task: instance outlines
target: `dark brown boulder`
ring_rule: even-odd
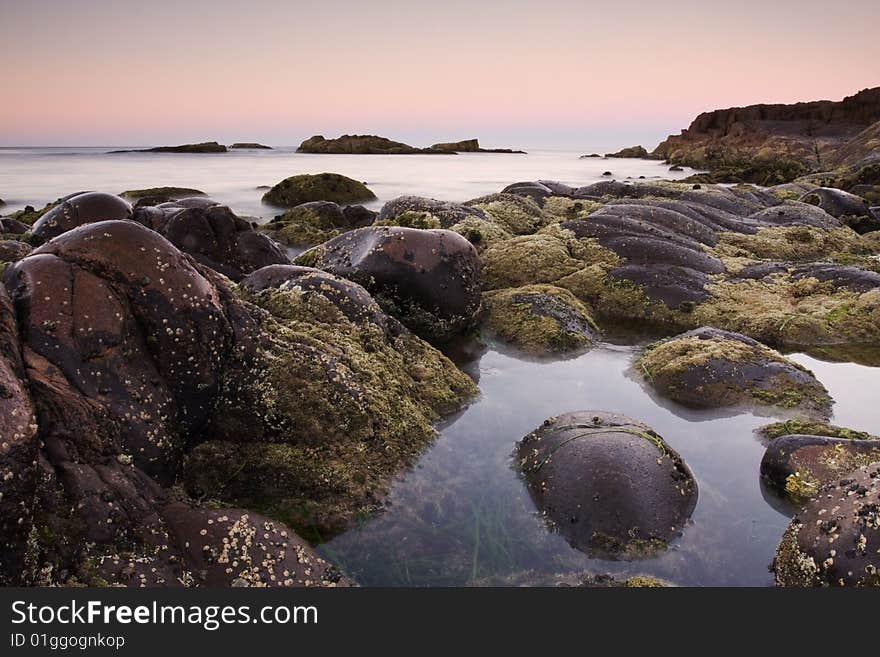
[[[472,327],[480,307],[480,262],[474,247],[459,234],[444,230],[422,230],[402,227],[372,226],[345,233],[302,254],[297,260],[297,264],[316,267],[363,285],[386,312],[423,337],[436,340],[446,340]]]
[[[0,263],[7,262],[14,262],[20,260],[32,251],[32,247],[26,243],[13,240],[2,240],[0,243]]]
[[[778,586],[880,586],[880,461],[859,468],[833,484],[820,490],[817,496],[799,511],[787,529],[777,550],[773,566]]]
[[[816,496],[822,488],[837,481],[860,466],[880,460],[880,440],[861,440],[801,434],[792,434],[775,438],[767,448],[761,463],[761,474],[764,481],[780,494],[796,502],[802,502]]]
[[[548,419],[543,425],[521,440],[518,447],[519,464],[536,505],[555,529],[575,547],[591,555],[609,558],[635,558],[653,555],[666,549],[668,543],[681,533],[696,504],[697,484],[683,460],[662,438],[646,425],[621,415],[597,411],[579,411]]]
[[[20,235],[26,232],[30,229],[30,225],[11,217],[0,218],[0,233],[11,235]]]
[[[181,250],[191,255],[199,262],[237,281],[252,271],[271,264],[288,264],[289,260],[285,252],[269,237],[255,230],[249,222],[235,215],[228,207],[214,204],[204,207],[181,207],[173,204],[154,208],[139,208],[134,215],[135,220],[160,233]]]
[[[58,205],[47,212],[33,224],[32,231],[35,238],[43,241],[47,241],[65,232],[82,225],[107,220],[116,220],[127,219],[131,217],[132,209],[129,203],[115,195],[98,192],[86,192],[68,198]]]

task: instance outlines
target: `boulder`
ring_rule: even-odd
[[[540,206],[527,196],[515,194],[500,193],[485,196],[470,200],[464,205],[481,211],[499,225],[509,232],[517,235],[532,234],[548,223],[548,218]]]
[[[13,240],[0,240],[0,263],[11,262],[15,262],[23,258],[32,251],[32,246],[26,243]]]
[[[842,224],[847,225],[860,234],[880,230],[880,219],[874,216],[865,200],[861,197],[838,189],[823,187],[818,187],[803,195],[799,200],[818,206],[830,215],[840,220]]]
[[[30,229],[30,225],[11,217],[2,217],[0,220],[0,233],[10,235],[20,235],[25,233]]]
[[[645,424],[621,415],[597,411],[579,411],[548,419],[543,425],[521,440],[518,447],[519,464],[535,503],[549,523],[576,548],[599,558],[625,559],[649,557],[665,550],[670,542],[681,533],[696,505],[698,485],[683,460],[663,439]]]
[[[857,468],[880,460],[880,439],[864,439],[860,440],[803,434],[791,434],[774,438],[766,450],[761,463],[761,478],[778,493],[795,502],[803,502],[816,496],[823,487],[833,484]]]
[[[757,407],[768,405],[788,409],[796,409],[815,416],[828,417],[833,402],[825,389],[807,369],[785,358],[779,353],[744,335],[709,327],[703,327],[650,345],[634,365],[635,372],[660,394],[686,406],[712,408],[734,406]]]
[[[819,491],[815,498],[804,506],[792,520],[778,547],[772,567],[778,586],[880,586],[880,463],[876,462],[861,467]]]
[[[591,347],[597,333],[597,328],[587,308],[567,290],[547,285],[533,285],[486,292],[483,296],[483,305],[486,328],[491,335],[524,351],[538,355],[579,352]]]
[[[289,264],[289,259],[283,250],[267,236],[255,230],[249,222],[237,216],[227,206],[213,205],[206,207],[184,207],[164,204],[155,208],[140,208],[135,211],[133,218],[161,234],[182,251],[191,255],[199,262],[236,281],[251,272],[271,264]]]
[[[263,195],[263,203],[280,207],[292,207],[312,201],[330,201],[341,204],[353,203],[372,200],[377,197],[362,183],[342,175],[329,173],[305,174],[297,175],[287,178],[274,186]]]
[[[480,305],[480,264],[476,251],[469,242],[456,233],[444,230],[423,230],[400,227],[371,226],[347,232],[304,253],[296,260],[297,264],[316,267],[362,284],[386,311],[422,337],[442,341],[464,332],[474,325]]]
[[[156,187],[123,191],[119,196],[131,202],[139,202],[143,200],[157,199],[161,198],[169,201],[201,196],[206,196],[205,193],[197,189],[191,188],[168,186]],[[149,203],[149,205],[154,205],[157,203]]]
[[[486,221],[490,218],[480,209],[470,207],[464,204],[436,200],[429,198],[414,196],[401,196],[385,203],[379,213],[376,222],[381,225],[407,225],[411,227],[442,228],[447,229],[469,218]],[[417,222],[424,226],[412,226]]]
[[[375,215],[361,206],[352,206],[353,210],[346,212],[336,203],[328,201],[313,201],[295,206],[261,227],[281,243],[296,247],[310,247],[328,240],[346,231],[371,224]]]
[[[65,232],[82,225],[101,221],[129,219],[132,213],[132,209],[129,203],[117,196],[99,192],[86,192],[67,198],[44,214],[34,223],[31,229],[33,236],[38,240],[47,241]]]

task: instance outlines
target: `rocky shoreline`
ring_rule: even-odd
[[[791,350],[831,350],[874,367],[880,339],[880,217],[874,204],[877,143],[854,129],[831,131],[820,152],[836,168],[772,186],[605,180],[578,188],[550,180],[515,182],[492,194],[459,203],[414,196],[392,198],[377,212],[357,204],[376,199],[367,184],[338,174],[294,175],[267,189],[263,201],[284,211],[266,225],[244,217],[192,187],[152,187],[120,193],[78,192],[0,218],[0,583],[8,585],[238,586],[335,586],[355,583],[311,547],[381,509],[391,482],[435,437],[434,423],[463,408],[479,394],[478,384],[446,356],[457,342],[489,338],[526,357],[563,358],[586,351],[621,327],[657,337],[641,349],[628,374],[650,394],[684,407],[756,413],[782,419],[761,431],[767,447],[758,475],[779,499],[801,506],[781,540],[773,568],[778,585],[880,585],[880,438],[828,423],[834,401],[818,377],[783,354]],[[666,552],[685,531],[698,501],[697,481],[680,453],[644,421],[598,409],[547,408],[547,421],[519,440],[515,464],[545,525],[587,555],[616,560],[648,560]],[[741,129],[713,132],[721,119],[728,128],[756,115],[746,110],[700,118],[683,139],[667,141],[663,151],[671,162],[698,164],[679,150],[732,139]],[[802,124],[804,115],[870,121],[874,111],[848,98],[843,104],[761,109],[757,116]],[[567,578],[587,585],[616,584],[589,574]],[[857,171],[858,184],[835,186],[845,171]],[[624,585],[665,584],[649,578],[629,578]]]

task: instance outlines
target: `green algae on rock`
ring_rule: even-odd
[[[762,459],[760,471],[763,480],[778,493],[795,502],[801,502],[814,497],[827,485],[835,483],[857,468],[880,460],[880,439],[853,439],[801,434],[789,434],[774,439],[767,448]]]
[[[486,292],[483,296],[483,304],[486,329],[499,339],[527,352],[539,355],[577,352],[587,349],[592,345],[597,329],[588,309],[567,290],[548,285],[532,285]]]
[[[497,193],[481,197],[468,201],[465,205],[482,210],[495,222],[511,233],[518,235],[532,234],[548,223],[548,218],[539,205],[527,197],[514,194]]]
[[[354,203],[373,200],[377,197],[367,188],[365,184],[342,175],[333,173],[322,173],[318,174],[302,174],[289,177],[273,186],[263,197],[263,203],[280,207],[292,207],[312,201],[330,201],[341,204]]]
[[[329,240],[343,232],[365,225],[364,220],[369,221],[373,215],[367,212],[361,216],[354,217],[333,201],[312,201],[296,205],[260,228],[268,232],[278,241],[289,246],[308,248]]]
[[[267,312],[260,325],[268,341],[251,370],[255,378],[244,385],[236,378],[229,380],[220,404],[220,414],[240,415],[242,399],[249,400],[246,416],[260,420],[248,433],[262,437],[259,441],[207,441],[188,456],[185,479],[189,491],[257,508],[316,536],[339,531],[357,515],[371,511],[379,502],[392,475],[411,460],[434,435],[431,423],[444,414],[458,409],[477,392],[473,382],[440,353],[386,316],[359,286],[316,270],[295,273],[292,286],[266,289],[247,294],[247,298]],[[341,296],[333,290],[340,285],[358,289],[362,294]],[[361,314],[353,314],[349,306],[362,304],[369,299]],[[315,279],[315,284],[306,287],[302,277]]]
[[[634,371],[663,396],[688,406],[712,408],[734,406],[758,407],[766,405],[787,409],[795,409],[821,417],[828,417],[833,402],[825,389],[809,371],[766,346],[744,335],[707,327],[703,327],[650,345],[634,364]]]
[[[799,434],[815,436],[823,436],[853,440],[880,440],[880,438],[867,432],[855,430],[807,418],[792,418],[787,420],[766,425],[757,430],[758,435],[769,442],[781,436]]]
[[[158,197],[168,199],[180,199],[197,196],[206,196],[206,194],[200,190],[192,188],[169,186],[161,186],[157,187],[129,190],[120,193],[119,196],[127,200],[132,201],[153,197]]]

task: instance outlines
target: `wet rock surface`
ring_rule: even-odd
[[[99,192],[86,192],[68,198],[44,214],[33,224],[31,231],[35,238],[44,241],[49,240],[69,230],[85,224],[108,220],[127,219],[131,217],[132,210],[129,203],[116,196]]]
[[[247,274],[268,265],[290,263],[286,253],[269,237],[257,231],[251,223],[233,213],[228,207],[219,205],[208,199],[192,199],[199,202],[190,203],[185,200],[165,203],[153,208],[139,208],[134,212],[133,219],[161,234],[181,250],[191,255],[199,262],[237,281]]]
[[[419,221],[427,228],[442,228],[447,229],[461,222],[472,218],[479,221],[485,221],[489,219],[483,210],[472,208],[463,204],[443,201],[417,196],[400,196],[384,204],[377,218],[377,223],[384,225],[410,225],[414,222]]]
[[[342,204],[374,200],[376,195],[368,189],[365,184],[342,175],[333,173],[322,173],[320,174],[301,174],[287,178],[270,188],[263,196],[263,202],[278,207],[294,207],[301,204],[316,201],[329,201]]]
[[[801,411],[821,417],[829,416],[832,401],[826,390],[810,372],[777,352],[746,336],[709,327],[704,327],[650,345],[634,365],[635,372],[661,395],[683,404],[694,407],[758,406],[769,405],[789,409],[797,408]]]
[[[680,456],[646,425],[621,415],[597,411],[580,411],[551,418],[532,433],[523,438],[518,447],[519,464],[536,505],[551,525],[575,547],[596,557],[623,559],[651,556],[666,549],[670,541],[680,534],[696,504],[697,488],[694,478]]]
[[[819,491],[815,498],[800,510],[790,524],[781,541],[773,564],[777,585],[784,586],[880,586],[880,485],[880,462],[861,467]]]
[[[474,326],[480,305],[480,265],[475,248],[458,234],[443,230],[423,230],[401,227],[373,226],[350,231],[303,254],[296,260],[297,264],[316,267],[363,285],[386,311],[422,337],[443,341]]]
[[[9,262],[14,262],[26,256],[32,251],[32,247],[26,243],[13,240],[2,240],[0,243],[0,263]]]
[[[791,434],[778,437],[771,442],[761,462],[761,476],[778,493],[795,502],[802,502],[817,496],[822,488],[835,483],[857,468],[880,460],[880,439],[852,439],[802,434]]]
[[[67,231],[6,268],[0,288],[0,377],[2,498],[0,578],[4,583],[120,585],[333,585],[347,583],[288,528],[286,520],[301,528],[343,528],[357,512],[378,507],[392,475],[433,437],[432,421],[460,407],[475,391],[474,384],[442,355],[384,314],[362,287],[319,271],[258,272],[241,290],[160,235],[133,220],[93,222]],[[237,502],[244,499],[261,508],[244,511]],[[172,487],[184,473],[188,491]],[[273,479],[261,479],[270,467]]]

